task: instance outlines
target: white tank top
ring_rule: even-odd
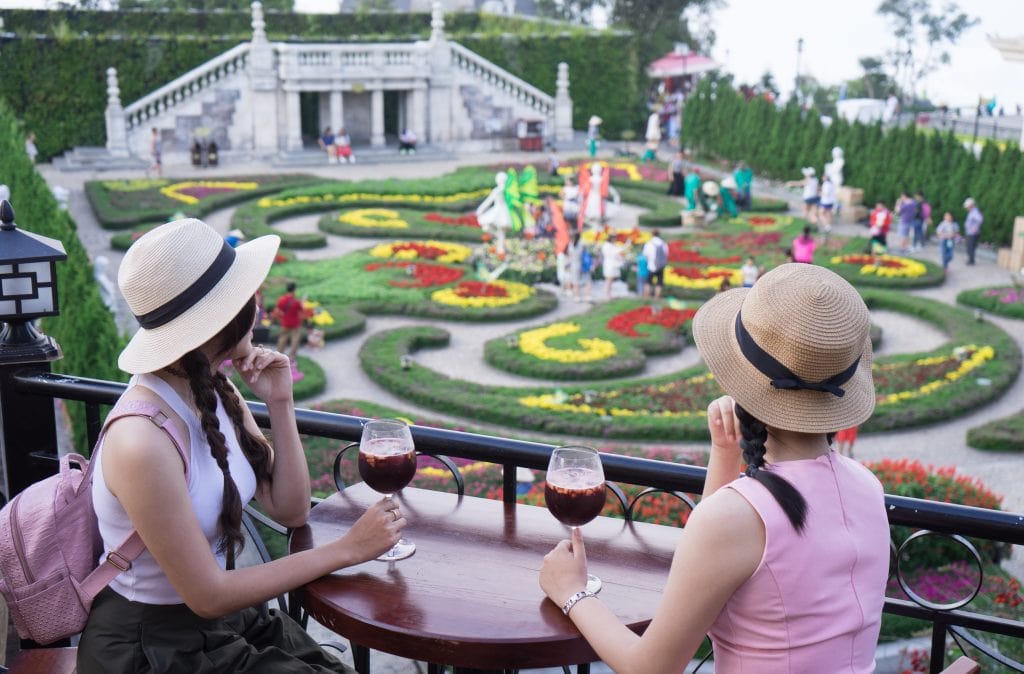
[[[221,567],[225,567],[225,556],[216,552],[220,534],[219,520],[223,494],[223,474],[212,456],[198,416],[166,382],[151,373],[133,376],[128,389],[138,385],[154,391],[188,426],[190,454],[190,472],[188,490],[197,519]],[[184,602],[148,550],[144,550],[129,570],[118,575],[110,584],[111,588],[129,600],[151,604],[180,604]],[[116,549],[132,532],[133,526],[120,503],[107,487],[103,471],[101,445],[98,451],[92,488],[93,504],[97,517],[104,550],[101,562],[109,551]],[[228,448],[228,460],[231,474],[244,504],[253,498],[256,488],[255,474],[240,448],[233,426],[218,396],[217,417]],[[168,477],[185,480],[182,472]]]

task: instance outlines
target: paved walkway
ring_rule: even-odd
[[[357,337],[332,342],[319,352],[307,352],[330,371],[340,363],[348,364],[344,377],[328,375],[328,387],[321,399],[349,398],[370,400],[411,411],[426,417],[444,419],[448,417],[406,402],[381,389],[357,365],[357,350],[369,335],[401,325],[436,323],[452,330],[452,342],[447,348],[417,353],[417,360],[453,377],[495,385],[534,385],[538,381],[513,375],[482,365],[483,342],[527,323],[541,324],[585,311],[591,306],[561,297],[556,310],[530,321],[478,324],[440,322],[402,317],[370,317],[365,332]],[[955,465],[960,472],[977,477],[1004,498],[1004,509],[1024,513],[1024,462],[1015,454],[984,452],[966,446],[965,431],[984,422],[1019,412],[1024,404],[1024,378],[1019,377],[1003,397],[981,409],[949,421],[920,429],[861,435],[855,450],[859,459],[902,458],[917,459],[939,465]],[[298,168],[293,171],[337,179],[410,178],[441,175],[463,165],[532,161],[540,167],[547,163],[544,155],[518,152],[481,154],[431,160],[385,162]],[[51,185],[59,185],[71,191],[69,207],[78,227],[79,235],[90,255],[108,257],[110,279],[116,283],[116,269],[123,255],[109,248],[110,232],[100,229],[84,195],[83,183],[90,179],[143,177],[143,174],[63,173],[46,164],[39,169]],[[883,344],[879,353],[901,353],[928,350],[943,342],[945,337],[926,322],[891,312],[875,312],[872,319],[883,328]],[[967,288],[1007,283],[1008,273],[996,267],[992,256],[982,254],[976,267],[964,267],[964,256],[959,251],[946,284],[913,293],[953,304],[957,293]],[[212,178],[285,171],[256,161],[208,169],[194,169],[188,165],[164,167],[168,176],[185,179]],[[328,248],[298,252],[301,259],[332,257],[379,241],[330,236]],[[698,359],[692,346],[675,355],[651,359],[650,371],[664,371],[691,365]],[[374,672],[418,672],[426,669],[401,659],[382,657],[375,660]],[[274,226],[289,231],[315,231],[317,215],[295,217]],[[1024,348],[1024,322],[992,318]],[[754,190],[799,201],[798,191],[757,182]],[[207,222],[223,233],[228,230],[232,208],[208,214]],[[1024,555],[1016,548],[1012,564],[1018,576],[1024,575]],[[862,226],[836,226],[836,234],[865,234]],[[938,250],[934,243],[919,256],[938,263]],[[131,322],[121,300],[119,318],[127,330]],[[473,423],[500,435],[508,429]],[[621,216],[625,222],[636,213],[626,208]],[[704,448],[700,445],[679,445],[688,448]],[[624,285],[616,291],[625,294]]]

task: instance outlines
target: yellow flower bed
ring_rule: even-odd
[[[166,179],[134,179],[132,180],[119,180],[103,181],[102,185],[106,190],[121,192],[128,192],[141,191],[164,186],[170,181]]]
[[[485,198],[490,192],[492,188],[483,188],[476,190],[456,193],[448,195],[351,193],[344,194],[302,195],[285,198],[265,197],[257,201],[257,207],[264,209],[285,207],[303,204],[326,203],[334,203],[341,204],[355,202],[404,203],[448,204]],[[539,188],[539,193],[558,194],[561,189],[557,186],[544,185]]]
[[[691,289],[720,289],[723,277],[718,276],[696,279],[677,273],[671,265],[665,269],[664,280],[666,285]],[[731,286],[736,287],[742,285],[743,279],[742,273],[739,269],[719,266],[709,266],[702,269],[706,272],[729,272],[728,280]]]
[[[600,416],[623,417],[644,417],[677,418],[706,417],[707,413],[705,409],[680,411],[640,409],[620,407],[603,407],[582,402],[578,403],[570,402],[564,393],[557,393],[526,396],[518,399],[519,403],[529,408],[568,413],[589,414]],[[699,385],[715,377],[710,373],[689,378],[682,382],[665,385],[660,389],[665,390],[686,384]],[[617,392],[607,391],[601,393],[604,399],[617,397]]]
[[[458,467],[459,472],[463,475],[484,471],[494,465],[493,463],[481,461],[463,465]],[[449,476],[450,474],[447,468],[440,468],[431,466],[427,466],[417,470],[418,475],[441,478]]]
[[[441,304],[465,308],[487,308],[508,306],[520,303],[534,294],[532,287],[522,283],[510,281],[497,281],[490,281],[490,283],[504,288],[507,294],[503,297],[463,297],[457,294],[455,288],[447,288],[436,291],[430,295],[432,300]]]
[[[200,199],[198,198],[181,192],[182,190],[199,187],[229,190],[253,190],[259,188],[259,183],[250,181],[246,182],[224,181],[182,181],[164,187],[159,191],[165,196],[191,205],[199,203]]]
[[[632,229],[622,228],[618,228],[608,232],[601,230],[588,229],[581,234],[581,240],[587,244],[602,243],[607,240],[610,234],[614,237],[616,241],[620,240],[641,245],[645,243],[651,239],[653,235],[649,232]]]
[[[603,170],[611,169],[624,171],[630,181],[641,181],[644,180],[635,163],[631,162],[619,161],[614,162],[600,161]],[[574,176],[578,171],[578,167],[574,166],[561,166],[558,170],[559,175],[567,176]],[[595,162],[589,161],[585,161],[580,164],[588,166]]]
[[[924,264],[911,258],[888,255],[874,255],[875,264],[863,264],[860,269],[860,275],[872,275],[884,278],[915,278],[927,274],[927,269]],[[853,264],[868,256],[862,255],[854,255],[852,256],[837,256],[830,259],[831,264]],[[885,266],[885,262],[894,263],[899,266]]]
[[[367,209],[358,209],[342,213],[337,219],[341,223],[357,227],[402,229],[410,227],[408,222],[401,218],[396,210],[378,208],[371,208]]]
[[[325,309],[321,308],[320,303],[315,301],[303,300],[303,308],[312,314],[311,321],[318,327],[323,327],[331,325],[335,322],[332,315]]]
[[[375,246],[368,252],[371,256],[379,258],[391,258],[401,260],[412,260],[420,258],[416,247],[421,246],[439,248],[447,252],[431,261],[443,263],[460,263],[464,261],[471,255],[472,251],[469,247],[463,245],[432,240],[426,241],[396,241]],[[413,246],[405,249],[404,246]]]
[[[979,347],[972,344],[955,348],[952,356],[933,357],[918,359],[914,364],[921,365],[935,364],[954,359],[961,360],[960,364],[956,370],[946,373],[944,378],[928,382],[915,389],[888,394],[879,400],[879,404],[891,404],[928,395],[965,376],[986,362],[993,359],[996,354],[992,346],[986,346]],[[971,354],[962,359],[957,357],[958,354]]]
[[[520,351],[541,360],[565,363],[578,363],[593,362],[610,358],[618,352],[614,342],[598,338],[587,338],[576,340],[581,349],[562,349],[549,347],[545,344],[548,339],[578,333],[581,329],[577,323],[555,323],[548,326],[520,333],[518,342]]]

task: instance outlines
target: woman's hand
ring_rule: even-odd
[[[248,386],[256,396],[266,403],[277,401],[290,401],[292,397],[292,378],[290,361],[285,354],[259,346],[253,346],[247,353],[232,360],[233,365]]]
[[[545,556],[540,573],[540,585],[548,597],[560,607],[571,596],[587,586],[587,562],[585,548],[579,527],[573,529],[572,540],[561,540],[553,550]]]
[[[707,410],[708,425],[711,437],[712,451],[720,451],[730,455],[739,456],[741,452],[739,441],[741,437],[739,420],[735,414],[735,401],[727,395],[718,398],[710,403]]]
[[[394,546],[400,538],[401,532],[407,523],[398,506],[391,498],[384,498],[369,508],[352,526],[340,540],[340,544],[350,549],[355,558],[351,563],[356,564],[376,558]]]

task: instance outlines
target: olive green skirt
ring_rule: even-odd
[[[354,670],[330,656],[291,618],[275,610],[251,608],[217,619],[202,619],[184,605],[153,605],[130,601],[108,588],[96,598],[78,648],[77,667],[78,674],[189,674],[254,673],[352,674]]]

